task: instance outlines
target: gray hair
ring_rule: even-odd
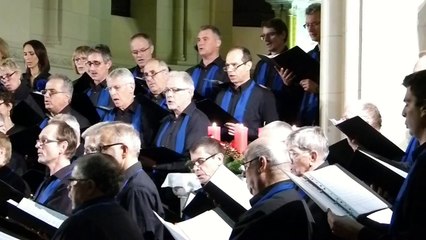
[[[138,157],[140,151],[141,145],[140,133],[130,124],[125,123],[121,122],[112,122],[106,125],[99,129],[100,136],[108,136],[112,138],[116,142],[120,142],[125,144],[129,148],[129,153],[135,157]]]
[[[311,4],[306,8],[305,13],[307,15],[311,15],[317,12],[321,13],[321,3],[313,3]]]
[[[319,159],[325,160],[328,155],[329,151],[328,145],[328,141],[321,128],[319,127],[314,127],[308,126],[310,127],[303,127],[298,129],[294,131],[288,136],[287,141],[287,145],[290,149],[290,146],[294,146],[298,148],[303,151],[317,151]]]
[[[52,74],[48,79],[48,81],[53,80],[57,80],[57,79],[62,81],[63,83],[62,88],[61,90],[67,94],[70,98],[71,100],[73,93],[73,84],[72,80],[65,75],[61,74]]]
[[[155,63],[162,69],[166,69],[164,70],[168,73],[169,72],[169,68],[166,62],[165,61],[153,58],[149,60],[148,60],[146,64],[146,65],[148,64]]]
[[[120,80],[121,83],[131,84],[131,85],[135,86],[135,83],[134,78],[131,72],[126,68],[116,68],[108,74],[107,79],[108,80],[112,79],[116,79]]]
[[[372,103],[360,101],[351,104],[347,106],[345,112],[343,116],[344,119],[348,119],[357,116],[361,117],[366,122],[377,130],[380,131],[382,124],[382,118],[380,112],[377,107],[377,106]]]
[[[254,158],[264,156],[271,164],[273,166],[281,164],[286,163],[290,164],[291,162],[286,145],[283,142],[272,139],[266,138],[259,138],[249,144],[248,148],[244,156],[251,158],[245,160],[248,161]]]
[[[273,121],[263,127],[260,134],[259,133],[259,137],[272,137],[280,141],[286,141],[287,138],[289,134],[293,131],[291,125],[283,121]]]
[[[184,82],[190,90],[191,92],[191,96],[193,96],[195,87],[194,88],[194,83],[191,76],[186,72],[184,71],[171,71],[169,74],[169,80],[167,81],[174,81],[179,80]]]
[[[77,120],[73,115],[69,114],[60,114],[53,116],[49,121],[49,122],[54,121],[62,121],[69,125],[74,131],[76,135],[77,139],[77,147],[80,143],[80,126]]]
[[[102,127],[108,124],[110,124],[110,122],[99,122],[95,124],[86,129],[81,135],[82,138],[84,139],[89,136],[91,136],[97,134]]]

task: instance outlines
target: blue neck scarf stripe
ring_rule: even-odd
[[[109,104],[110,98],[109,92],[107,88],[102,88],[100,95],[98,98],[97,103],[96,110],[101,119],[103,119],[107,113],[106,110],[100,108],[98,107],[109,108]],[[87,92],[86,94],[90,97],[93,94],[92,89],[91,87]]]
[[[201,95],[204,96],[210,94],[213,87],[213,80],[215,80],[216,73],[218,72],[219,68],[218,66],[214,65],[209,70],[206,77],[203,82],[202,90]],[[200,78],[201,73],[201,69],[202,68],[198,67],[196,68],[195,68],[192,74],[192,78],[194,82],[195,89],[197,89]]]
[[[184,148],[186,137],[186,131],[189,121],[189,115],[186,115],[183,120],[180,127],[179,128],[178,133],[176,139],[176,143],[174,151],[178,152],[179,153],[183,153],[185,149]],[[160,133],[157,139],[156,144],[157,147],[161,147],[161,146],[165,132],[169,129],[170,121],[167,121],[163,126],[160,131]]]
[[[236,108],[234,112],[234,116],[239,122],[243,122],[244,118],[245,111],[247,107],[248,102],[252,94],[253,90],[255,86],[256,85],[254,81],[252,81],[248,88],[244,90],[239,100],[238,101]],[[229,107],[231,99],[232,93],[231,87],[229,87],[227,91],[226,91],[222,100],[221,105],[220,103],[221,108],[228,112],[230,112]]]
[[[49,119],[48,117],[45,117],[43,121],[40,123],[39,128],[42,129],[43,129],[47,126]]]
[[[136,107],[135,113],[133,114],[132,119],[132,125],[140,134],[143,127],[141,123],[142,115],[142,109],[141,105],[138,104]],[[116,109],[113,109],[107,113],[103,119],[103,121],[115,121],[116,113]]]
[[[273,197],[274,195],[287,190],[296,188],[293,182],[285,182],[287,183],[282,183],[275,186],[265,195],[258,201],[252,206],[252,208],[256,207],[256,206],[261,204],[265,201]]]
[[[317,114],[319,104],[319,100],[317,95],[313,93],[307,92],[305,92],[302,101],[299,111],[298,118],[299,120],[303,120],[302,122],[306,123],[307,122],[311,123],[314,122]]]
[[[267,78],[266,80],[266,72],[268,64],[265,62],[263,62],[258,73],[256,77],[256,81],[258,84],[263,85],[265,86]]]

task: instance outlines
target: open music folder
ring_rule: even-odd
[[[215,172],[208,182],[202,187],[209,195],[229,217],[231,219],[236,222],[241,215],[251,208],[250,201],[252,195],[247,188],[247,184],[238,177],[228,169],[225,165],[221,165]]]
[[[164,220],[158,215],[154,212],[157,217],[169,231],[173,237],[177,240],[196,240],[200,239],[207,240],[222,240],[229,239],[232,231],[232,223],[230,223],[226,216],[220,209],[216,208],[217,209],[210,210],[188,220],[180,222],[175,224],[168,222]]]
[[[67,216],[39,204],[31,200],[26,198],[22,198],[22,200],[18,203],[11,199],[7,201],[8,205],[8,217],[28,227],[44,233],[52,237],[56,231],[60,226],[67,218]]]
[[[296,46],[282,53],[275,55],[267,55],[257,54],[263,61],[267,62],[272,65],[277,69],[283,68],[291,70],[296,76],[295,83],[300,82],[300,80],[308,78],[316,82],[319,82],[319,77],[320,67],[319,63],[315,60],[308,54],[299,47]]]
[[[298,177],[291,173],[287,173],[294,183],[298,185],[323,211],[330,209],[337,215],[349,215],[356,219],[364,217],[368,217],[375,221],[383,223],[389,223],[392,214],[388,203],[359,180],[338,165],[329,165],[329,166],[313,171],[305,173],[302,177]],[[386,217],[383,220],[383,215],[377,214],[369,216],[371,214],[382,210]],[[375,215],[380,215],[380,218],[374,218]]]
[[[341,122],[338,122],[334,120],[330,120],[338,129],[351,139],[355,140],[359,145],[361,149],[365,149],[369,151],[377,154],[391,160],[400,161],[404,155],[404,151],[402,150],[392,142],[366,122],[359,116],[354,117]]]

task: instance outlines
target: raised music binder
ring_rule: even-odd
[[[296,46],[280,54],[276,55],[267,55],[257,54],[262,60],[267,62],[272,65],[277,69],[284,68],[290,70],[296,75],[295,82],[299,82],[300,80],[308,78],[314,80],[312,81],[319,82],[320,64],[315,60],[308,54],[299,47]]]
[[[31,200],[26,198],[22,198],[22,200],[18,203],[12,200],[7,200],[8,206],[8,217],[30,228],[46,234],[51,237],[53,236],[56,231],[60,226],[68,217],[53,210],[39,204]]]
[[[335,126],[347,136],[351,139],[355,140],[361,148],[377,154],[391,160],[400,161],[404,155],[404,151],[402,150],[379,132],[358,116],[354,117],[339,123],[332,121]]]
[[[224,110],[218,105],[216,103],[209,99],[203,99],[205,100],[197,101],[196,104],[197,108],[203,112],[205,114],[206,114],[210,121],[215,123],[219,126],[224,126],[226,122],[236,123],[240,122],[236,119],[230,114]]]
[[[313,171],[304,173],[302,177],[298,177],[288,172],[287,174],[295,184],[296,184],[324,211],[331,209],[336,215],[349,215],[357,219],[370,215],[370,214],[380,210],[388,209],[390,205],[384,200],[359,180],[346,171],[338,165],[329,165],[329,166]]]
[[[233,173],[225,166],[221,165],[215,172],[207,183],[202,187],[209,195],[229,217],[232,221],[236,222],[241,215],[251,208],[250,201],[252,197],[249,191],[245,182],[244,182]]]
[[[372,185],[377,188],[379,188],[386,193],[387,197],[386,197],[391,203],[396,198],[403,183],[408,173],[398,167],[397,162],[392,161],[376,155],[372,153],[365,150],[358,150],[354,152],[354,156],[352,160],[347,167],[347,170],[368,185]]]
[[[229,239],[232,229],[233,224],[229,222],[226,216],[220,209],[217,208],[212,210],[207,211],[195,217],[185,221],[173,224],[164,220],[158,215],[154,212],[157,217],[169,231],[173,237],[177,240],[196,240],[200,239],[207,240],[222,240]]]

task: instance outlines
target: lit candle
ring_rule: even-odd
[[[217,126],[216,123],[213,123],[212,126],[208,126],[208,136],[213,138],[219,141],[221,141],[221,127]]]
[[[239,124],[236,128],[234,134],[234,146],[235,148],[238,152],[243,153],[247,147],[248,141],[248,128],[241,124]]]

